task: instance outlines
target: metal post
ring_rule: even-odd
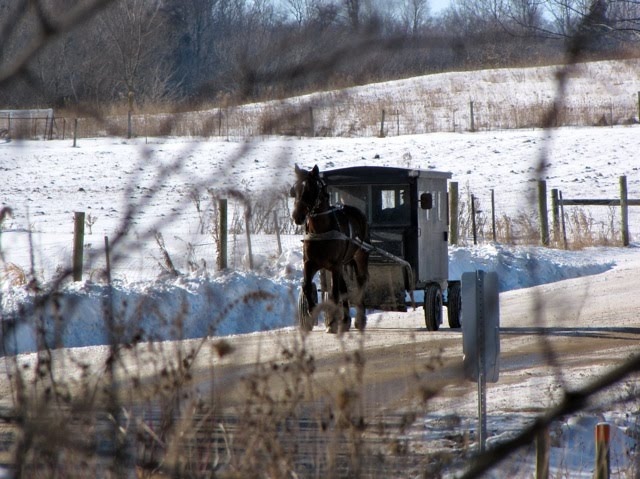
[[[82,281],[83,259],[84,231],[85,213],[83,212],[74,212],[74,235],[73,258],[73,281]]]

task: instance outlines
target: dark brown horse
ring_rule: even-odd
[[[364,299],[364,290],[368,277],[368,262],[369,252],[362,244],[369,244],[369,232],[366,216],[357,208],[346,205],[331,206],[325,183],[321,177],[317,165],[311,170],[302,169],[295,165],[296,182],[291,189],[291,196],[296,199],[291,217],[296,225],[305,225],[305,236],[303,242],[303,257],[304,261],[302,289],[308,310],[307,319],[301,317],[301,327],[307,331],[312,329],[316,316],[312,313],[317,304],[317,299],[313,281],[314,276],[321,268],[331,272],[331,298],[337,307],[342,303],[342,314],[335,314],[336,308],[325,308],[325,323],[327,332],[335,333],[348,330],[351,324],[347,286],[343,276],[345,267],[351,267],[355,270],[356,290],[352,298],[357,310],[355,324],[357,329],[364,330],[366,323]]]

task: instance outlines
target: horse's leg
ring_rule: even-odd
[[[354,301],[356,305],[356,312],[355,325],[358,330],[363,331],[366,326],[366,311],[364,302],[365,290],[368,279],[368,261],[369,253],[366,251],[361,249],[355,253],[353,260],[356,275],[357,289]]]
[[[335,333],[341,332],[348,328],[345,327],[348,317],[348,324],[350,327],[350,318],[348,310],[348,303],[345,296],[342,294],[346,295],[346,284],[339,268],[331,271],[332,277],[331,299],[333,304],[332,311],[326,311],[325,316],[326,332]],[[343,310],[341,314],[340,310],[341,302]],[[345,309],[345,302],[346,304],[346,312]]]
[[[313,313],[314,308],[317,304],[317,296],[313,294],[313,290],[312,285],[314,277],[319,268],[314,262],[308,260],[304,262],[303,271],[303,278],[302,289],[304,294],[306,298],[310,313]]]
[[[339,274],[340,288],[340,299],[342,303],[343,317],[341,327],[341,332],[349,331],[351,324],[351,319],[349,307],[348,294],[348,290],[346,282],[343,273]]]

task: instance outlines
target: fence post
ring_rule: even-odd
[[[246,233],[247,247],[248,265],[250,270],[254,269],[252,253],[251,236],[250,225],[251,212],[249,206],[245,206],[245,229]]]
[[[470,101],[470,130],[471,132],[475,132],[474,110],[474,105],[473,101]]]
[[[106,266],[105,273],[107,277],[108,284],[111,284],[111,270],[110,253],[110,249],[108,236],[104,235],[105,250]]]
[[[458,210],[459,206],[458,189],[458,182],[450,182],[449,187],[450,219],[449,217],[450,225],[450,244],[454,245],[458,245]]]
[[[609,479],[610,475],[610,462],[609,458],[610,456],[609,451],[610,447],[610,426],[606,423],[598,423],[595,430],[596,452],[596,462],[594,475],[594,479]]]
[[[563,247],[566,251],[568,249],[568,245],[566,231],[564,208],[562,192],[558,190],[560,209],[561,227],[562,231],[563,241]]]
[[[549,462],[550,440],[549,429],[546,427],[537,433],[535,441],[536,453],[536,479],[549,479]]]
[[[380,132],[379,136],[380,138],[384,138],[384,130],[385,114],[385,110],[383,109],[382,108],[381,124],[380,128]]]
[[[498,241],[497,240],[496,226],[495,211],[495,196],[494,189],[491,189],[491,204],[492,226],[492,237],[494,242]]]
[[[472,224],[473,240],[473,244],[477,246],[477,240],[476,221],[475,200],[475,198],[473,194],[471,196],[471,210]]]
[[[74,212],[74,233],[73,256],[73,281],[82,281],[83,257],[84,235],[85,212]]]
[[[547,205],[547,200],[546,196],[547,192],[545,180],[538,180],[538,206],[540,221],[540,241],[543,246],[549,246],[549,231]]]
[[[551,198],[552,220],[553,242],[557,244],[559,242],[560,232],[560,223],[558,193],[558,189],[554,187],[551,191]]]
[[[623,246],[629,246],[629,236],[628,213],[628,201],[627,180],[626,176],[622,176],[619,178],[620,184],[620,195],[621,217],[621,228],[622,242]]]
[[[74,120],[74,124],[73,141],[73,147],[75,148],[77,145],[77,132],[78,120],[76,117]]]
[[[219,221],[218,248],[218,269],[223,270],[227,268],[228,231],[227,222],[228,224],[227,207],[227,199],[218,199]]]
[[[309,109],[310,130],[310,137],[315,137],[315,127],[313,111],[313,107],[310,106]]]
[[[399,111],[400,110],[396,109],[396,113],[397,131],[397,136],[400,136],[400,132],[399,117]]]
[[[277,247],[278,255],[279,257],[282,253],[282,249],[280,233],[278,220],[277,211],[274,210],[273,214],[274,218],[274,225],[277,241]]]

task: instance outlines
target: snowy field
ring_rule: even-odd
[[[566,198],[616,198],[619,194],[619,175],[627,175],[629,198],[640,198],[640,175],[636,152],[640,151],[640,128],[634,127],[565,129],[555,131],[550,139],[542,130],[455,134],[432,134],[382,139],[267,139],[253,143],[172,139],[150,141],[110,139],[82,140],[75,149],[66,141],[0,143],[0,157],[5,185],[0,193],[1,205],[12,207],[13,215],[4,222],[0,242],[4,274],[2,301],[5,318],[31,300],[27,289],[10,287],[13,277],[5,266],[13,265],[47,283],[62,269],[71,266],[73,211],[84,211],[96,219],[90,230],[85,227],[85,276],[89,281],[65,286],[73,301],[67,330],[62,337],[64,347],[103,344],[107,336],[99,314],[106,285],[100,283],[99,272],[104,265],[104,236],[114,238],[126,215],[133,220],[128,235],[114,248],[112,269],[117,304],[135,305],[146,298],[162,306],[139,325],[148,339],[179,339],[157,326],[159,317],[171,317],[187,303],[189,312],[183,333],[184,338],[242,333],[292,326],[296,292],[301,276],[301,250],[298,236],[283,237],[283,252],[278,258],[274,238],[255,238],[253,248],[256,270],[250,271],[239,262],[233,272],[224,275],[215,270],[216,246],[212,236],[200,233],[202,218],[192,200],[194,191],[236,189],[255,197],[274,188],[286,188],[293,180],[293,163],[309,167],[318,164],[321,169],[360,165],[400,166],[451,171],[463,194],[472,193],[486,206],[492,188],[496,192],[496,214],[535,214],[534,202],[536,169],[544,150],[545,177],[549,189],[558,187]],[[450,248],[451,279],[458,279],[463,272],[480,268],[498,271],[503,291],[604,271],[614,266],[617,254],[630,255],[634,250],[605,249],[570,251],[485,244],[474,248]],[[222,319],[215,314],[244,294],[257,289],[268,291],[274,300],[265,300],[264,308],[247,315],[240,305]],[[185,274],[177,279],[158,282],[163,273],[161,251],[152,236],[155,231],[161,232],[177,269]],[[619,208],[595,207],[590,211],[605,224],[619,221]],[[640,208],[630,207],[630,238],[640,236]],[[20,352],[34,349],[33,335],[24,330],[15,345]],[[189,273],[188,262],[199,266]],[[139,205],[138,210],[129,211],[130,204]]]

